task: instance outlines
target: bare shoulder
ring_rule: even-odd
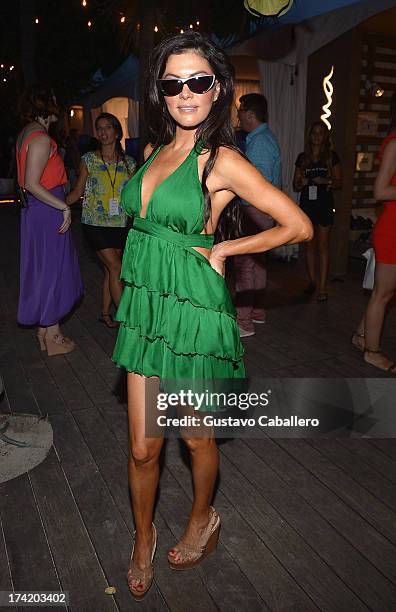
[[[241,174],[242,175],[250,170],[252,166],[248,160],[237,150],[226,146],[221,146],[218,151],[218,154],[214,168],[215,174],[226,180],[227,184],[230,182],[233,183],[233,179],[235,179],[237,175]]]
[[[144,160],[147,160],[149,156],[150,156],[154,149],[154,146],[150,143],[148,144],[147,144],[144,150]]]
[[[51,140],[49,136],[46,132],[42,131],[44,132],[40,132],[29,142],[28,147],[31,148],[38,148],[42,149],[45,148],[49,148],[51,144]]]
[[[230,165],[232,166],[236,163],[242,162],[246,160],[242,154],[236,149],[230,147],[224,146],[219,147],[217,160],[220,164],[228,166]]]

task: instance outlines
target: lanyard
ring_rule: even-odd
[[[103,155],[101,152],[101,157],[107,173],[109,178],[110,183],[112,190],[112,195],[114,200],[114,189],[116,181],[118,166],[118,157],[117,155],[116,161],[116,165],[115,169],[114,178],[112,179],[106,162],[105,161],[103,157]]]

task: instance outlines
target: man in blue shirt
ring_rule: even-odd
[[[275,137],[267,123],[268,116],[266,99],[262,94],[253,93],[241,96],[238,114],[242,130],[248,133],[246,139],[246,155],[250,161],[263,175],[270,183],[281,189],[281,159],[279,146]],[[261,324],[266,323],[266,314],[263,306],[267,277],[265,261],[265,254],[236,256],[234,260],[235,264],[237,300],[237,314],[241,337],[254,336],[254,323]],[[274,224],[272,217],[256,209],[247,202],[243,201],[244,206],[244,227],[246,234],[252,234],[272,228]]]

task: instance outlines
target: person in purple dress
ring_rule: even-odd
[[[42,351],[46,350],[49,356],[60,355],[71,352],[75,346],[74,341],[64,336],[58,322],[69,313],[82,295],[83,289],[77,254],[70,230],[72,212],[65,202],[63,185],[67,182],[65,168],[54,141],[48,135],[49,124],[57,120],[59,112],[54,94],[47,86],[35,86],[25,91],[20,102],[20,115],[25,124],[17,139],[16,152],[19,185],[25,191],[27,206],[21,210],[20,290],[17,319],[19,324],[38,327],[37,337]]]

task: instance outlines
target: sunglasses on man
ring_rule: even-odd
[[[203,75],[201,76],[195,76],[184,79],[157,79],[157,85],[164,96],[171,97],[175,96],[181,93],[185,83],[191,92],[197,94],[203,94],[212,89],[215,83],[216,75]]]

